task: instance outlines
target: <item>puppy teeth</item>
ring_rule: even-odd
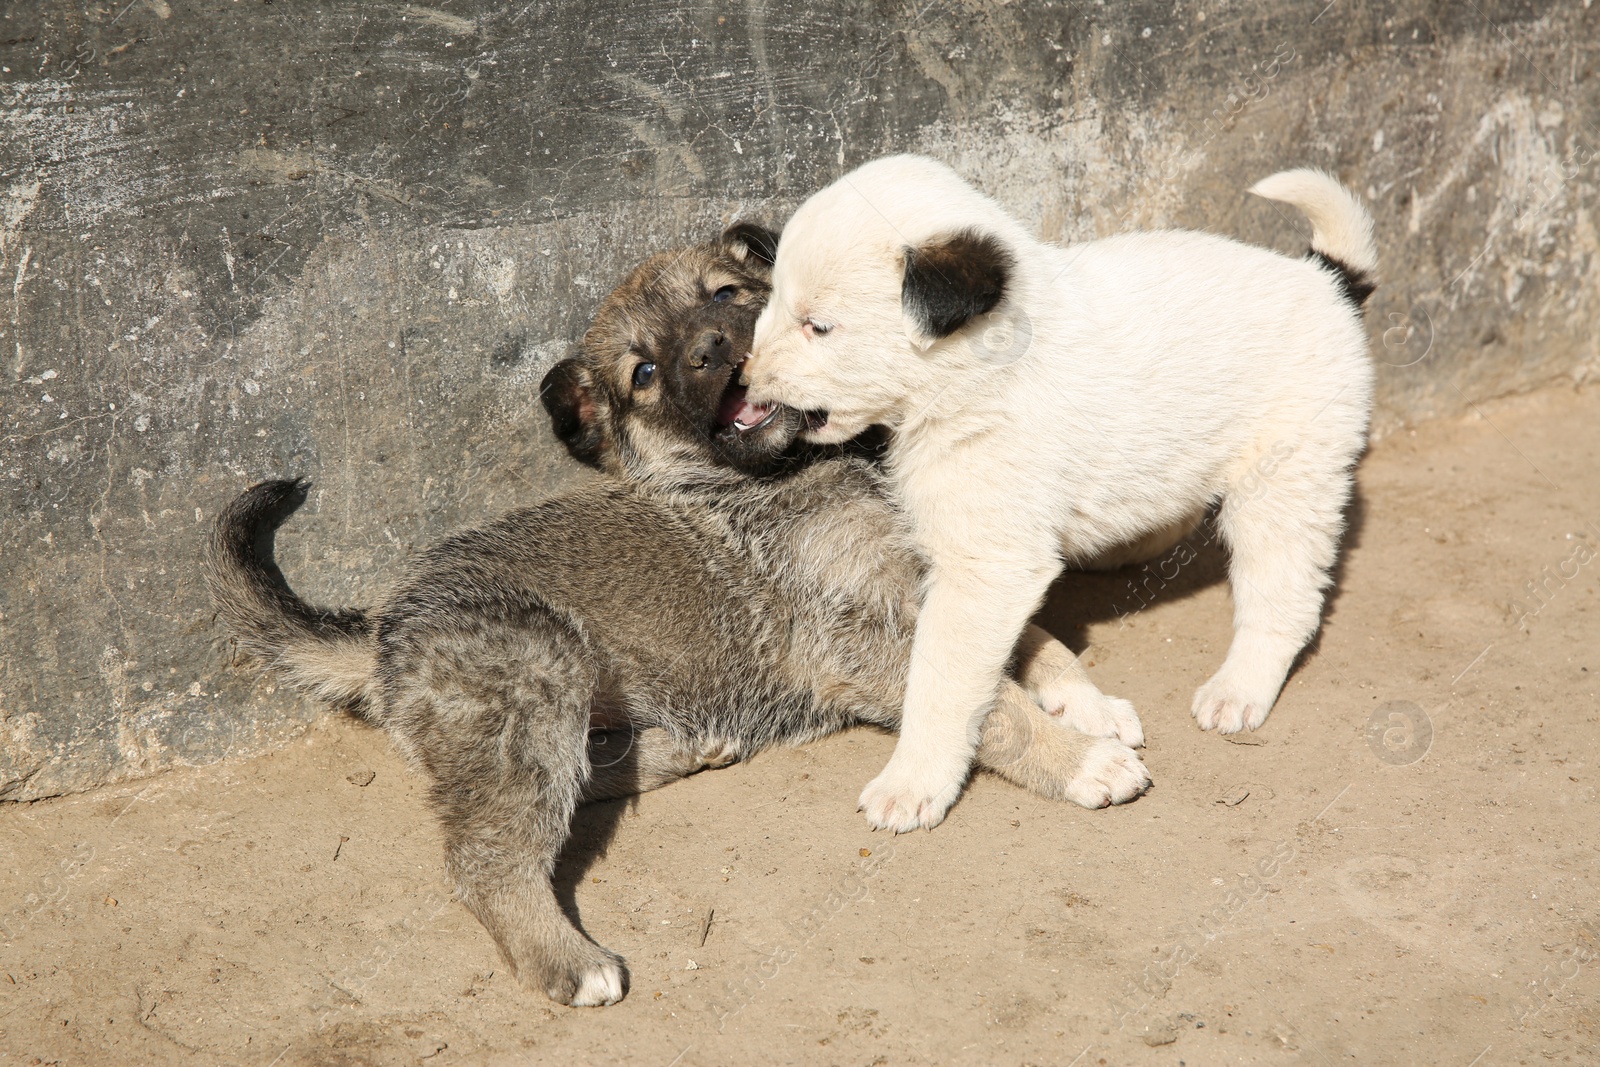
[[[738,383],[742,386],[748,388],[751,383],[747,370],[741,365],[738,378]]]

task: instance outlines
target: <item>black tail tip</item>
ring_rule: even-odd
[[[247,530],[263,528],[276,529],[292,514],[301,507],[307,498],[312,482],[304,478],[266,480],[252,485],[237,497],[219,517],[219,523],[228,527],[241,527]]]
[[[247,495],[263,504],[286,505],[297,508],[304,503],[313,484],[309,479],[300,477],[285,479],[268,479],[254,484],[245,491]]]

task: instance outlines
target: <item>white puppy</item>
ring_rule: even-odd
[[[1251,191],[1301,208],[1313,222],[1312,254],[1299,260],[1211,235],[1176,231],[1129,234],[1065,248],[1039,242],[1001,208],[934,159],[900,155],[870,162],[807,200],[782,231],[770,301],[757,323],[747,372],[751,402],[778,401],[813,412],[813,440],[842,441],[877,423],[893,430],[888,469],[931,565],[918,625],[900,740],[888,765],[861,796],[870,823],[899,831],[938,825],[959,793],[1008,656],[1061,566],[1182,524],[1213,504],[1228,549],[1235,611],[1233,643],[1222,667],[1195,695],[1192,711],[1202,728],[1231,732],[1263,724],[1295,658],[1317,629],[1357,457],[1364,448],[1374,382],[1360,310],[1376,260],[1369,215],[1353,196],[1323,172],[1296,169],[1267,178]]]

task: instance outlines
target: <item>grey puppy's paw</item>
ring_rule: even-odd
[[[703,741],[694,755],[694,764],[690,773],[706,769],[721,769],[739,761],[741,754],[737,742],[726,738],[709,738]]]
[[[1123,743],[1108,738],[1094,740],[1082,754],[1081,762],[1067,788],[1067,798],[1086,808],[1096,809],[1133,800],[1144,793],[1151,786],[1151,777],[1136,753]]]
[[[548,963],[540,976],[543,991],[551,1000],[574,1007],[596,1007],[613,1005],[623,999],[627,984],[627,972],[619,956],[592,944],[582,958]]]

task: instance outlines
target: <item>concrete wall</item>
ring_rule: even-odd
[[[1378,221],[1384,280],[1370,315],[1381,372],[1379,428],[1460,409],[1472,400],[1600,370],[1594,285],[1599,13],[1585,2],[1226,0],[1178,3],[717,3],[680,8],[615,2],[403,5],[382,0],[138,0],[4,5],[0,27],[0,605],[0,796],[26,800],[265,747],[290,736],[319,711],[232,668],[195,569],[207,521],[232,493],[266,474],[309,474],[318,487],[279,544],[286,572],[323,602],[368,603],[404,554],[441,532],[549,491],[573,475],[550,441],[534,393],[542,373],[579,334],[591,306],[631,263],[659,245],[700,238],[737,215],[779,222],[800,198],[853,165],[888,150],[921,149],[947,158],[1055,239],[1072,240],[1138,226],[1200,226],[1299,252],[1303,223],[1241,193],[1255,179],[1288,165],[1323,165],[1365,194]]]

